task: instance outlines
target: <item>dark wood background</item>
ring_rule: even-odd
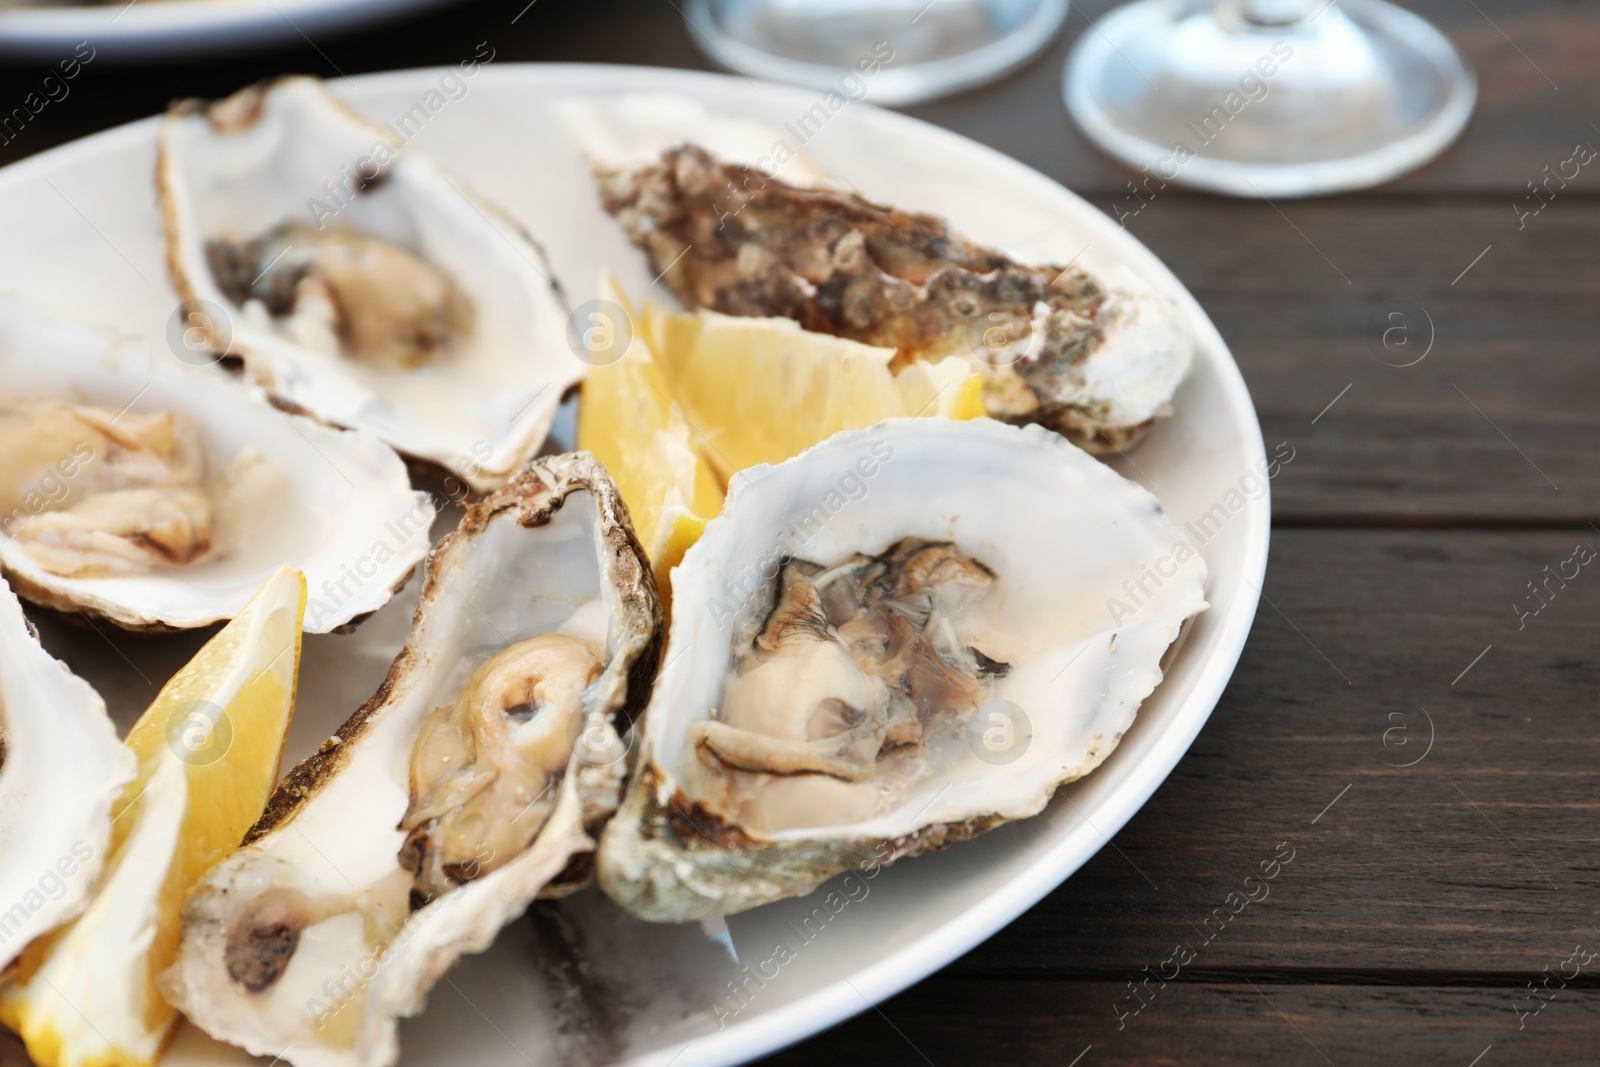
[[[1420,0],[1406,4],[1443,27],[1481,78],[1480,109],[1461,142],[1435,164],[1386,188],[1356,196],[1266,205],[1166,190],[1128,224],[1196,294],[1235,351],[1270,442],[1290,441],[1297,458],[1275,482],[1275,532],[1264,602],[1235,677],[1193,749],[1147,806],[1078,875],[988,943],[902,995],[772,1059],[773,1064],[1441,1064],[1574,1064],[1600,1061],[1600,961],[1572,980],[1553,978],[1579,945],[1600,951],[1600,567],[1586,567],[1535,616],[1527,587],[1600,535],[1600,166],[1592,166],[1519,229],[1528,183],[1600,135],[1600,2],[1590,0]],[[0,164],[162,108],[173,96],[222,94],[259,77],[291,70],[330,75],[455,62],[487,39],[501,60],[604,61],[705,68],[671,0],[539,0],[512,26],[526,0],[475,0],[385,27],[250,56],[212,56],[136,69],[97,59],[15,142],[0,148]],[[1128,175],[1089,148],[1067,119],[1057,89],[1067,47],[1110,2],[1087,0],[1075,9],[1061,41],[1004,82],[910,112],[994,146],[1049,174],[1108,210],[1126,200]],[[1296,850],[1264,901],[1245,910],[1136,1016],[1129,983],[1157,969],[1282,841]],[[43,73],[27,63],[0,63],[0,100],[21,99]],[[1384,332],[1399,324],[1413,348],[1384,348]]]

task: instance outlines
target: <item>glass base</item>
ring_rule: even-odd
[[[1469,120],[1476,97],[1476,81],[1447,40],[1427,22],[1383,0],[1332,0],[1308,17],[1273,25],[1248,19],[1239,0],[1197,8],[1191,0],[1141,0],[1113,11],[1076,43],[1065,70],[1063,89],[1068,110],[1091,140],[1111,155],[1164,181],[1245,197],[1307,196],[1375,186],[1422,165],[1449,146]]]
[[[1070,0],[687,0],[685,16],[694,38],[706,55],[721,66],[749,76],[787,82],[891,106],[910,105],[988,82],[1022,65],[1050,42],[1068,14]]]

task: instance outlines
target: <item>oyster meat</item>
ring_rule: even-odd
[[[0,491],[0,525],[49,573],[64,577],[94,577],[148,573],[155,565],[192,563],[211,547],[212,508],[204,488],[204,457],[197,428],[185,417],[169,413],[121,412],[48,400],[22,400],[0,395],[0,455],[7,456]],[[47,495],[39,488],[46,484],[60,487]],[[71,479],[62,475],[81,471],[84,477]],[[36,511],[29,508],[30,497],[40,504]],[[245,454],[240,461],[250,463],[254,454]]]
[[[122,746],[100,696],[42,648],[24,616],[17,597],[0,582],[0,858],[0,963],[3,973],[32,940],[80,914],[88,904],[111,840],[111,807],[135,773],[133,754]]]
[[[412,491],[403,461],[369,433],[336,430],[280,411],[214,372],[175,367],[126,339],[85,324],[56,319],[12,299],[0,300],[0,439],[0,566],[20,596],[53,609],[98,616],[130,629],[163,630],[197,627],[233,617],[284,562],[305,572],[312,592],[305,629],[320,633],[353,624],[388,601],[426,552],[433,508],[427,494]]]
[[[1165,412],[1193,360],[1193,332],[1180,307],[1132,276],[1096,276],[1074,265],[1029,265],[963,237],[939,217],[873,203],[845,184],[805,179],[807,169],[788,156],[783,132],[706,140],[703,133],[718,122],[697,103],[677,97],[623,96],[564,101],[561,115],[596,169],[602,201],[685,305],[736,315],[790,317],[810,329],[897,350],[897,364],[962,355],[983,377],[986,412],[997,419],[1047,425],[1094,452],[1131,446]],[[753,165],[756,151],[784,162],[769,173]]]
[[[1060,785],[1090,772],[1111,753],[1162,676],[1160,661],[1186,619],[1204,609],[1205,563],[1151,495],[1044,428],[920,418],[841,434],[781,465],[755,468],[734,477],[726,506],[673,574],[672,658],[653,689],[636,771],[621,809],[605,830],[596,863],[601,887],[646,920],[680,921],[742,910],[810,890],[851,865],[913,856],[1040,812]]]
[[[461,955],[480,951],[536,897],[562,895],[587,881],[594,837],[619,804],[629,750],[621,735],[642,707],[659,654],[663,623],[650,568],[608,474],[589,454],[577,453],[540,460],[467,512],[458,530],[441,540],[431,555],[412,632],[379,691],[318,752],[287,775],[243,848],[213,869],[187,899],[178,961],[164,978],[164,990],[189,1018],[215,1037],[303,1067],[371,1067],[393,1063],[398,1053],[396,1019],[421,1012],[429,990]]]
[[[567,313],[543,253],[513,220],[385,129],[359,118],[314,78],[288,76],[214,103],[187,101],[174,105],[160,127],[157,177],[168,243],[168,263],[193,334],[213,356],[240,362],[245,373],[280,405],[337,426],[367,429],[407,456],[448,469],[479,493],[502,485],[543,444],[564,390],[578,380],[585,365],[567,345]]]
[[[257,238],[236,244],[222,238],[206,242],[207,263],[220,290],[261,328],[277,322],[285,334],[308,349],[392,370],[412,370],[464,344],[471,337],[473,304],[450,277],[408,250],[337,223],[318,229],[301,222],[287,222]]]
[[[770,612],[736,656],[718,718],[692,723],[689,735],[704,765],[713,769],[783,777],[815,775],[852,783],[891,778],[901,766],[914,773],[929,738],[968,720],[1009,667],[963,641],[964,634],[997,584],[993,571],[951,544],[906,537],[880,555],[857,554],[830,568],[796,557],[782,562]],[[765,805],[769,791],[739,788],[752,783],[741,775],[730,777],[729,805],[742,824],[764,831],[780,829],[803,812]]]

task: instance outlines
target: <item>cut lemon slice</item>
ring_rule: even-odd
[[[611,302],[626,319],[631,340],[618,360],[590,370],[584,381],[578,428],[578,447],[594,454],[606,466],[628,506],[636,534],[647,551],[663,591],[670,571],[699,536],[707,520],[721,510],[722,491],[711,469],[690,444],[690,428],[671,398],[670,388],[643,331],[637,314],[609,272],[601,273],[600,299]]]
[[[892,417],[940,416],[962,419],[982,416],[981,379],[962,358],[951,356],[937,363],[915,362],[896,375],[888,369],[895,351],[804,330],[790,319],[732,317],[704,310],[691,314],[674,314],[647,305],[644,325],[669,379],[673,396],[696,433],[692,441],[725,482],[736,472],[761,463],[779,463],[841,431],[869,427]]]
[[[599,294],[626,323],[607,323],[607,336],[615,338],[626,324],[628,341],[617,360],[593,368],[585,379],[579,415],[578,446],[597,455],[614,477],[665,594],[670,571],[721,507],[724,486],[734,473],[761,463],[779,463],[841,431],[872,426],[886,419],[924,415],[971,419],[983,414],[981,378],[958,356],[937,363],[917,362],[895,375],[889,369],[895,351],[806,331],[789,319],[735,318],[708,311],[677,315],[650,303],[637,314],[612,275],[602,272]]]
[[[90,905],[78,919],[29,945],[11,982],[0,994],[0,1020],[21,1035],[32,1060],[41,1067],[147,1067],[158,1059],[177,1016],[158,991],[156,978],[173,961],[185,895],[206,870],[235,849],[260,815],[276,781],[284,740],[293,712],[306,594],[302,573],[285,567],[164,687],[124,740],[138,760],[138,772],[115,806],[109,857]]]

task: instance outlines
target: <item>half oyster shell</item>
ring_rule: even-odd
[[[121,744],[99,694],[41,648],[15,595],[0,583],[0,858],[0,897],[8,909],[0,913],[0,972],[4,972],[32,940],[76,916],[86,908],[110,844],[112,806],[134,774],[134,755]]]
[[[985,409],[995,419],[1048,425],[1090,451],[1109,452],[1132,445],[1165,413],[1193,358],[1194,336],[1181,308],[1128,272],[1098,277],[1075,265],[1030,265],[962,237],[941,217],[875,204],[847,184],[825,179],[793,150],[783,129],[753,134],[750,120],[713,116],[691,99],[655,94],[569,99],[556,108],[596,170],[603,203],[687,307],[706,307],[730,315],[794,317],[806,328],[898,350],[897,362],[961,355],[983,376]]]
[[[1162,676],[1161,659],[1186,619],[1204,609],[1205,564],[1150,494],[1044,428],[920,418],[844,433],[776,467],[756,467],[733,478],[727,504],[673,573],[672,657],[653,690],[636,774],[620,812],[606,827],[598,857],[599,884],[618,902],[646,920],[677,921],[741,911],[781,897],[804,894],[850,866],[917,855],[1042,811],[1058,786],[1090,772],[1111,753]]]
[[[163,979],[168,998],[211,1036],[305,1067],[371,1067],[393,1063],[398,1053],[396,1019],[420,1013],[429,990],[461,955],[482,951],[538,895],[560,895],[586,880],[592,836],[617,807],[628,757],[621,733],[643,705],[659,654],[662,622],[650,568],[608,474],[587,452],[533,462],[507,486],[468,508],[460,527],[434,547],[410,637],[379,690],[318,752],[287,775],[242,849],[210,872],[187,900],[178,961]]]
[[[189,100],[174,105],[160,127],[157,175],[173,282],[211,353],[241,358],[247,373],[281,405],[334,425],[367,429],[406,455],[448,468],[479,492],[501,485],[540,448],[563,393],[585,368],[567,345],[565,308],[543,253],[516,223],[392,133],[357,116],[313,78],[289,76],[212,104]]]
[[[103,618],[127,629],[157,631],[197,627],[232,618],[282,564],[306,574],[311,598],[304,629],[322,633],[351,625],[386,603],[426,552],[433,508],[426,494],[412,491],[403,461],[371,434],[337,430],[279,410],[214,372],[174,367],[171,357],[158,361],[138,343],[91,326],[50,317],[12,298],[0,297],[0,437],[5,444],[0,460],[0,566],[20,596],[49,608]],[[205,525],[184,526],[189,556],[165,553],[167,511],[174,499],[203,513]]]

